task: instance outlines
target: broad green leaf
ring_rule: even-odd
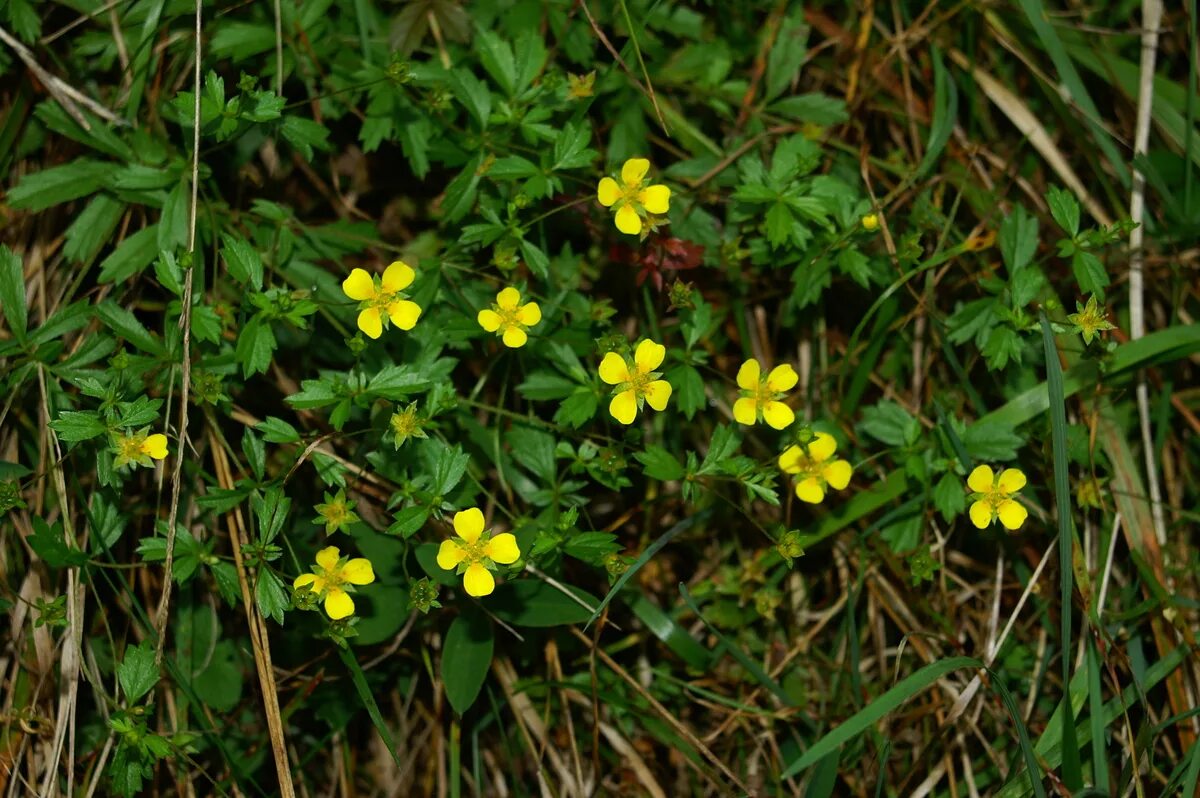
[[[494,644],[492,623],[483,613],[469,608],[455,618],[446,634],[442,649],[440,673],[447,700],[458,715],[464,714],[475,701],[482,687],[491,664]]]
[[[536,627],[547,627],[587,622],[593,610],[599,603],[599,599],[573,587],[569,588],[572,595],[568,595],[554,586],[539,580],[527,578],[509,581],[499,585],[491,596],[487,597],[487,608],[503,620],[517,626]]]
[[[10,330],[19,340],[24,340],[27,326],[27,309],[25,283],[21,259],[6,246],[0,243],[0,309]]]
[[[135,647],[127,647],[122,661],[117,670],[118,680],[125,694],[127,701],[131,704],[135,703],[151,690],[158,681],[159,673],[155,661],[154,645],[148,640]]]

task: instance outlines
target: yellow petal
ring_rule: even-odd
[[[980,465],[973,470],[968,477],[967,482],[968,486],[973,492],[980,493],[986,493],[990,492],[993,486],[994,478],[993,470],[987,465]]]
[[[630,381],[630,375],[625,359],[613,351],[605,354],[599,367],[599,376],[606,384],[617,385]]]
[[[992,522],[991,506],[985,501],[974,501],[969,509],[969,517],[974,526],[979,529],[986,529]]]
[[[648,172],[650,165],[649,160],[642,158],[633,158],[626,161],[623,166],[621,172],[621,178],[626,187],[630,187],[639,184]]]
[[[354,602],[347,592],[340,588],[330,588],[326,595],[324,606],[327,615],[335,621],[352,615],[354,611]]]
[[[800,446],[792,445],[785,450],[778,458],[778,465],[780,469],[786,473],[798,473],[807,458]]]
[[[736,421],[741,424],[746,425],[754,425],[757,420],[757,402],[755,398],[744,397],[736,400],[733,406],[733,414]]]
[[[767,387],[771,392],[780,393],[788,391],[795,387],[798,382],[798,375],[790,364],[783,364],[772,369],[767,378]]]
[[[637,410],[637,402],[635,392],[631,389],[616,394],[611,401],[609,407],[610,414],[619,422],[626,425],[632,424],[636,418]]]
[[[502,564],[511,564],[520,558],[520,551],[515,536],[510,533],[502,533],[492,537],[485,548],[484,555],[496,562]]]
[[[652,372],[661,365],[665,357],[666,347],[648,339],[641,342],[635,351],[634,360],[639,371],[644,374]]]
[[[518,326],[510,324],[505,330],[502,337],[503,343],[510,348],[518,348],[524,345],[528,339],[526,332]]]
[[[484,517],[479,508],[473,507],[456,513],[453,520],[453,524],[455,531],[466,543],[471,544],[475,543],[481,535],[484,528]]]
[[[380,309],[376,307],[372,307],[362,310],[359,314],[357,320],[357,325],[360,330],[369,337],[373,339],[378,339],[382,332],[382,315]]]
[[[638,200],[648,212],[656,214],[666,214],[669,209],[670,189],[664,185],[652,185],[641,191],[638,196]]]
[[[141,451],[153,459],[162,460],[168,455],[167,442],[167,437],[163,434],[152,434],[145,439],[141,446]]]
[[[375,581],[375,575],[371,563],[366,558],[353,558],[347,562],[341,571],[341,575],[344,581],[356,585],[364,585],[369,584]]]
[[[628,205],[624,205],[615,213],[615,225],[620,232],[631,235],[636,235],[640,233],[642,229],[642,220],[634,209]]]
[[[402,330],[411,330],[417,322],[422,312],[420,306],[410,300],[396,300],[389,304],[387,310],[392,323]]]
[[[657,411],[661,411],[665,409],[669,399],[672,394],[672,386],[666,380],[658,380],[648,383],[644,388],[644,396],[646,401],[651,407]]]
[[[320,592],[316,584],[320,578],[316,575],[311,573],[305,573],[300,575],[294,580],[293,585],[294,589],[298,589],[306,585],[311,585],[310,589],[314,592]],[[321,581],[323,586],[323,579]]]
[[[479,563],[474,563],[467,568],[464,574],[464,588],[469,595],[475,597],[481,597],[489,595],[494,591],[495,583],[493,575],[486,567]]]
[[[477,321],[484,330],[488,332],[496,332],[503,320],[501,316],[493,310],[489,309],[484,309],[479,311],[477,317]]]
[[[1028,516],[1028,512],[1025,507],[1016,501],[1010,499],[1001,502],[998,508],[998,517],[1004,527],[1010,531],[1014,531],[1020,528]]]
[[[531,327],[539,323],[543,317],[539,305],[535,302],[529,302],[521,307],[516,314],[516,320],[521,324],[527,327]]]
[[[402,261],[395,261],[385,269],[381,279],[381,289],[386,294],[392,294],[403,290],[413,283],[415,276],[415,271],[407,264]]]
[[[330,546],[320,550],[316,556],[316,563],[326,575],[332,573],[337,566],[340,556],[340,550],[335,546]]]
[[[837,460],[824,466],[822,470],[822,475],[830,487],[836,490],[844,490],[848,485],[852,475],[852,467],[848,461],[844,460]]]
[[[761,367],[758,361],[752,358],[747,360],[742,364],[737,373],[736,380],[738,387],[745,390],[754,391],[758,389],[761,373]]]
[[[440,545],[437,557],[437,563],[443,570],[455,570],[460,562],[465,558],[466,553],[458,543],[451,539],[445,539]]]
[[[1012,468],[1004,470],[1000,475],[997,483],[999,490],[1006,494],[1011,494],[1016,492],[1025,486],[1027,480],[1025,475],[1020,469]]]
[[[506,287],[497,294],[496,299],[497,304],[500,309],[510,311],[516,309],[520,302],[520,294],[518,290],[512,287]]]
[[[808,445],[808,455],[816,462],[823,462],[833,456],[837,448],[837,443],[835,438],[827,433],[817,432],[815,437]]]
[[[600,203],[606,207],[610,207],[621,197],[622,193],[620,188],[615,180],[610,177],[603,177],[598,186],[597,197]]]
[[[376,289],[372,278],[368,272],[360,268],[355,268],[343,282],[342,287],[344,293],[348,298],[359,301],[370,299],[376,295]]]
[[[823,499],[825,494],[824,488],[816,477],[809,477],[796,484],[795,491],[797,498],[804,502],[814,504],[820,503]]]
[[[763,408],[763,413],[764,419],[768,425],[777,430],[783,430],[792,424],[795,419],[795,415],[791,408],[782,402],[776,401],[767,401]]]

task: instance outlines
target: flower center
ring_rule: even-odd
[[[518,308],[506,309],[496,306],[494,311],[501,317],[500,330],[502,332],[512,327],[522,327],[518,319]]]
[[[625,203],[634,204],[640,204],[639,196],[642,189],[641,181],[624,184],[622,188],[621,201]]]
[[[753,393],[753,398],[760,407],[771,401],[775,400],[777,394],[768,388],[766,380],[761,380]]]
[[[653,381],[655,375],[651,372],[644,372],[635,364],[633,368],[629,370],[629,389],[634,391],[636,395],[643,395],[648,384]]]
[[[459,544],[464,554],[464,561],[470,564],[479,563],[487,558],[486,551],[491,535],[485,532],[473,543],[468,543],[464,540]]]
[[[127,459],[135,459],[144,454],[143,448],[144,444],[144,440],[138,436],[130,436],[122,439],[119,446],[121,456]]]

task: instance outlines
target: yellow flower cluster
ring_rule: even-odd
[[[969,509],[970,520],[979,529],[985,529],[997,520],[1008,530],[1015,531],[1022,526],[1028,515],[1028,510],[1013,498],[1027,484],[1026,475],[1018,468],[1007,468],[997,476],[990,466],[980,464],[968,475],[967,484],[975,499]]]

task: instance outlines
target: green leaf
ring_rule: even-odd
[[[1081,293],[1094,293],[1101,302],[1105,299],[1105,288],[1109,285],[1110,281],[1103,264],[1097,256],[1090,252],[1079,250],[1072,257],[1072,269]]]
[[[767,212],[764,219],[768,241],[773,248],[778,248],[789,241],[796,223],[789,207],[785,202],[775,201]]]
[[[493,31],[484,29],[477,32],[475,41],[479,54],[480,62],[488,73],[510,98],[515,93],[517,81],[517,70],[513,51],[510,45]]]
[[[26,335],[28,310],[23,270],[21,259],[6,246],[0,243],[0,310],[7,322],[9,328],[18,340],[24,341]]]
[[[125,205],[108,194],[99,194],[93,198],[66,231],[63,253],[70,261],[79,264],[89,263],[94,260],[104,246],[108,244],[117,225],[125,209]]]
[[[1016,459],[1018,449],[1025,444],[1024,438],[1017,434],[1014,427],[1000,422],[979,421],[966,428],[961,437],[965,449],[972,458],[985,462],[1008,461]]]
[[[452,447],[435,438],[426,439],[422,452],[429,464],[432,477],[430,490],[436,496],[444,497],[457,486],[465,474],[470,458],[458,444]]]
[[[475,202],[480,176],[478,171],[482,163],[483,156],[477,156],[468,163],[459,174],[454,177],[446,187],[443,203],[443,210],[446,223],[452,223],[460,220],[470,211]]]
[[[95,193],[104,185],[116,168],[115,164],[87,158],[81,158],[69,163],[25,175],[17,185],[8,192],[8,204],[15,209],[35,212]]]
[[[1073,238],[1079,233],[1080,219],[1080,209],[1078,201],[1072,193],[1057,186],[1052,186],[1045,196],[1048,205],[1052,216],[1061,229],[1069,236]]]
[[[475,120],[480,129],[486,129],[491,108],[491,94],[485,83],[478,78],[467,69],[459,68],[451,72],[449,78],[449,84],[454,94],[464,106]]]
[[[781,21],[773,44],[768,53],[765,84],[765,99],[769,101],[781,95],[799,76],[802,65],[808,53],[807,41],[810,28],[801,11],[797,10]],[[764,28],[760,34],[768,35]]]
[[[45,564],[53,568],[76,567],[86,564],[88,560],[88,554],[68,545],[65,539],[61,522],[50,525],[35,515],[32,520],[33,533],[26,539],[30,547]]]
[[[796,95],[778,100],[769,107],[772,112],[791,120],[811,123],[824,126],[840,125],[850,118],[844,100],[819,93],[808,93]]]
[[[552,434],[526,426],[514,426],[505,436],[505,440],[510,448],[513,459],[541,480],[547,487],[553,485],[557,480],[557,466],[555,460],[555,438]]]
[[[189,226],[190,187],[186,181],[180,180],[169,191],[163,205],[159,222],[156,227],[158,249],[172,252],[185,246],[188,240]]]
[[[586,622],[591,617],[592,611],[599,603],[599,599],[571,586],[571,596],[545,582],[533,579],[518,579],[501,584],[487,600],[487,608],[501,619],[516,626],[535,627],[548,627]]]
[[[878,404],[864,409],[859,427],[869,435],[890,446],[899,447],[911,444],[919,433],[919,422],[897,403],[889,401],[883,401]]]
[[[95,316],[99,319],[116,334],[143,352],[152,355],[163,355],[165,350],[161,341],[150,333],[134,315],[111,300],[105,300],[94,307]]]
[[[1036,251],[1038,243],[1038,221],[1021,205],[1016,205],[1013,211],[1001,223],[998,236],[999,245],[1004,262],[1010,274],[1017,272],[1031,262]]]
[[[410,537],[423,527],[430,517],[430,508],[419,505],[412,505],[394,513],[394,522],[387,530],[388,534],[399,535],[405,538]]]
[[[966,495],[963,481],[952,473],[945,473],[936,485],[933,491],[932,497],[934,505],[947,523],[958,517],[966,508]]]
[[[221,255],[225,262],[230,274],[239,282],[257,291],[262,289],[264,276],[262,260],[259,254],[250,243],[242,238],[225,233],[221,235],[222,245]]]
[[[157,225],[152,224],[130,235],[101,262],[98,278],[101,283],[121,283],[141,273],[150,263],[154,261],[158,251],[157,240]]]
[[[454,620],[446,634],[442,650],[440,673],[447,699],[451,706],[460,716],[468,710],[475,701],[485,681],[491,663],[494,645],[493,630],[490,620],[480,612],[468,609]]]
[[[62,411],[56,419],[52,421],[50,425],[55,431],[60,439],[67,442],[76,442],[90,439],[104,434],[108,430],[106,425],[93,411]]]
[[[916,172],[917,177],[923,176],[937,161],[944,150],[957,119],[957,88],[952,76],[945,66],[940,49],[935,46],[931,48],[931,58],[934,69],[934,101],[933,116],[925,154]]]
[[[367,393],[376,397],[397,400],[426,389],[430,386],[430,380],[418,370],[407,364],[391,364],[384,367],[371,378],[367,387]]]
[[[272,618],[282,626],[284,622],[284,613],[290,606],[290,593],[277,575],[268,568],[261,568],[256,575],[257,580],[255,588],[255,594],[257,607],[264,618]]]
[[[650,477],[662,481],[670,481],[682,479],[685,474],[683,466],[671,452],[660,446],[651,445],[643,452],[634,453],[634,458],[643,464],[645,474]]]
[[[297,443],[301,440],[300,434],[293,425],[277,417],[269,416],[254,427],[262,433],[265,441],[278,444]]]
[[[129,704],[132,705],[149,692],[159,680],[159,672],[155,662],[155,651],[152,643],[147,640],[135,647],[127,647],[122,661],[117,670],[118,679]]]
[[[329,149],[328,140],[330,130],[323,125],[310,119],[290,115],[284,117],[280,127],[280,132],[287,141],[300,152],[306,161],[312,162],[314,149],[323,151]]]
[[[244,376],[267,372],[277,344],[271,323],[256,313],[242,328],[238,336],[235,349],[235,355],[242,368]]]
[[[693,418],[697,412],[703,409],[707,403],[703,378],[697,369],[687,364],[681,364],[667,371],[665,378],[676,390],[676,402],[679,409],[689,420]]]
[[[1000,326],[993,329],[989,334],[983,350],[989,368],[993,370],[1003,369],[1011,359],[1015,363],[1021,363],[1022,342],[1017,332],[1008,326]]]
[[[490,167],[487,172],[487,176],[495,180],[516,180],[528,178],[540,174],[541,168],[536,164],[523,157],[512,155],[497,159]]]

